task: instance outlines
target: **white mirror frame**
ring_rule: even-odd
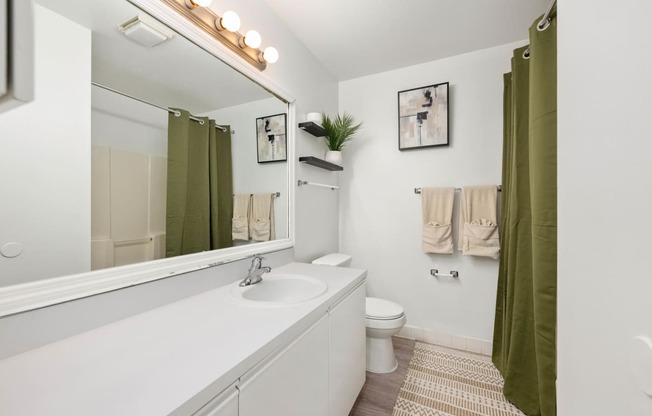
[[[295,243],[295,166],[295,100],[260,72],[238,57],[227,48],[180,15],[157,0],[127,0],[169,26],[189,40],[213,55],[284,101],[288,102],[287,158],[288,176],[288,226],[289,238],[260,243],[249,246],[240,246],[141,263],[85,273],[46,279],[0,288],[0,317],[28,311],[124,288],[221,265],[250,257],[254,255],[274,252],[293,247]]]

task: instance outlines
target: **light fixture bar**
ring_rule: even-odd
[[[216,29],[215,24],[216,15],[206,8],[198,7],[191,10],[186,5],[184,0],[160,0],[175,10],[204,31],[223,44],[246,61],[261,71],[266,69],[266,62],[262,62],[258,59],[262,51],[246,46],[243,48],[239,46],[240,39],[243,35],[237,32],[231,32],[227,30],[220,31]]]

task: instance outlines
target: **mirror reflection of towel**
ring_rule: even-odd
[[[251,200],[251,215],[249,224],[252,240],[257,241],[269,241],[275,239],[275,233],[273,201],[273,197],[271,193],[266,193],[264,194],[253,194]]]
[[[233,198],[234,207],[233,205],[232,232],[232,240],[243,240],[248,241],[250,232],[249,227],[250,206],[251,194],[236,194]]]

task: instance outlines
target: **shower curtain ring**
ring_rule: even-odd
[[[175,118],[176,117],[180,117],[181,113],[180,111],[174,111]]]
[[[522,55],[523,59],[529,59],[530,57],[530,53],[529,48],[525,50]]]
[[[199,122],[200,125],[203,125],[204,124],[204,120],[202,119],[200,119]]]
[[[537,24],[537,30],[540,31],[544,31],[549,27],[550,23],[550,18],[548,17],[549,18],[543,19]]]

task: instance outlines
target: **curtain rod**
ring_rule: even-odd
[[[103,89],[114,93],[140,102],[160,109],[176,115],[176,116],[180,116],[181,113],[177,110],[175,110],[158,105],[137,97],[128,94],[117,90],[107,86],[91,81],[91,84],[98,87]],[[200,124],[204,124],[204,120],[195,116],[190,115],[190,119],[199,122]],[[225,132],[228,130],[224,126],[216,124],[216,128],[220,129],[221,131]],[[233,130],[231,134],[235,133]]]
[[[272,192],[271,195],[273,198],[279,198],[281,195],[281,193],[279,192]],[[234,197],[237,194],[233,194]],[[251,196],[254,194],[248,194]]]
[[[557,2],[557,0],[552,0],[549,5],[543,17],[539,22],[537,26],[539,30],[545,30],[545,29],[549,23],[550,19],[550,15],[553,9]]]
[[[421,194],[421,188],[414,188],[414,193],[417,194]],[[502,191],[502,187],[501,185],[497,185],[496,187],[498,192],[500,192]],[[463,189],[461,188],[455,188],[455,191],[460,191]]]
[[[557,0],[552,0],[542,18],[537,24],[537,31],[543,31],[547,29],[550,23],[551,19],[550,15],[553,9],[556,4]],[[528,47],[522,54],[523,59],[529,59],[530,55],[530,48]]]

